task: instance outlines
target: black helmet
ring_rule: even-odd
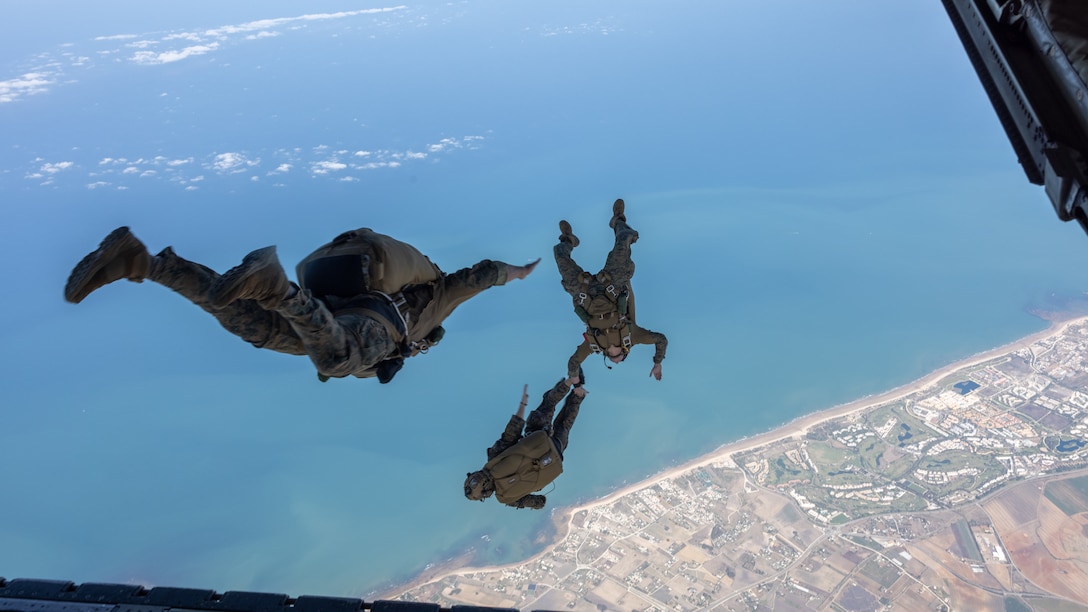
[[[494,484],[491,476],[486,470],[481,470],[475,472],[467,473],[464,485],[464,493],[466,498],[470,500],[477,500],[482,501],[494,493]]]

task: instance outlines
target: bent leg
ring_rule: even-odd
[[[578,415],[580,407],[584,397],[571,393],[566,398],[557,418],[553,426],[553,432],[552,437],[561,453],[565,451],[568,445],[568,441],[569,433]]]
[[[371,367],[393,354],[398,348],[386,328],[382,323],[366,315],[353,313],[335,316],[321,300],[313,298],[308,290],[300,290],[292,297],[284,300],[276,311],[287,320],[320,374],[331,377],[344,377]]]
[[[635,267],[631,254],[631,246],[638,238],[638,233],[629,226],[625,221],[617,220],[615,224],[615,245],[606,260],[604,270],[610,277],[612,282],[618,286],[626,285],[633,276]]]
[[[177,256],[172,248],[168,247],[154,257],[148,279],[173,290],[213,316],[228,331],[256,347],[294,355],[306,355],[302,342],[287,320],[275,311],[264,310],[254,300],[238,300],[221,309],[212,308],[209,298],[209,291],[220,275],[209,268]]]
[[[526,425],[525,430],[526,434],[540,430],[545,430],[550,431],[552,427],[552,420],[557,403],[567,394],[570,388],[565,379],[561,379],[553,388],[543,394],[542,400],[540,405],[530,413],[526,421]]]
[[[576,298],[579,293],[583,291],[582,279],[584,275],[584,271],[571,257],[573,247],[569,242],[561,241],[553,248],[554,255],[561,278],[563,289]]]

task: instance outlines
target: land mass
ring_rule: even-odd
[[[778,429],[731,444],[588,504],[556,511],[557,541],[526,562],[491,568],[462,567],[463,559],[431,571],[383,598],[436,603],[561,610],[752,610],[756,609],[873,610],[962,609],[1088,611],[1088,392],[1088,316],[1052,324],[1047,330],[949,366],[905,386],[801,418]]]

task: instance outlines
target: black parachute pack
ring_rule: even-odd
[[[388,383],[403,366],[405,358],[426,350],[440,341],[445,332],[440,326],[433,330],[419,343],[409,343],[409,321],[406,302],[401,292],[409,285],[430,283],[442,277],[442,271],[415,247],[365,227],[343,233],[310,254],[295,267],[299,286],[310,291],[313,297],[324,301],[337,310],[359,310],[382,321],[399,345],[399,354],[391,355],[365,372],[355,373],[356,377],[377,377],[382,384]],[[319,373],[319,378],[323,383],[329,378]]]

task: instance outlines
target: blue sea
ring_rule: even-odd
[[[464,474],[480,467],[527,384],[534,399],[560,378],[582,332],[549,255],[563,217],[582,240],[574,256],[588,269],[598,269],[609,249],[611,201],[622,196],[640,238],[634,249],[638,321],[671,340],[661,383],[648,378],[653,350],[643,346],[611,371],[593,357],[585,364],[588,396],[572,434],[563,475],[547,493],[549,510],[583,502],[799,416],[905,384],[937,368],[1046,328],[1035,312],[1083,310],[1088,236],[1057,219],[1041,189],[1028,184],[940,7],[788,2],[772,7],[736,3],[564,2],[524,6],[488,0],[381,7],[389,11],[355,14],[347,2],[316,2],[304,12],[283,3],[227,13],[210,3],[187,16],[119,13],[63,23],[64,39],[17,40],[0,87],[14,98],[0,104],[0,261],[9,290],[0,307],[4,399],[0,414],[0,576],[367,597],[471,548],[477,563],[507,563],[529,556],[547,542],[550,514],[468,502],[460,495]],[[534,275],[474,298],[451,316],[443,344],[407,365],[389,386],[368,379],[319,382],[308,360],[254,349],[223,331],[208,315],[154,283],[116,283],[71,306],[60,295],[70,268],[114,227],[128,224],[154,253],[165,247],[223,272],[253,249],[276,243],[286,268],[345,229],[367,226],[415,244],[447,272],[489,257],[515,263],[544,258]],[[41,9],[18,3],[28,27],[46,27]],[[43,75],[41,92],[14,83],[27,74]]]

